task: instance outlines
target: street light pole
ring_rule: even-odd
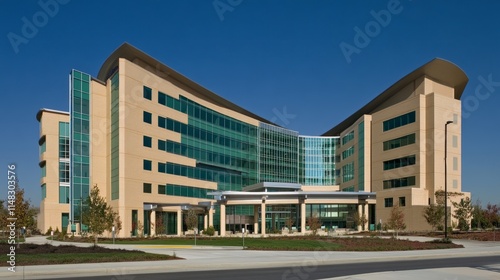
[[[452,121],[447,121],[445,125],[445,149],[444,153],[445,153],[444,159],[445,163],[445,169],[444,178],[445,182],[444,187],[444,212],[445,218],[444,216],[445,236],[445,240],[449,239],[448,238],[448,229],[447,225],[448,221],[447,204],[447,126],[452,123],[454,122]]]

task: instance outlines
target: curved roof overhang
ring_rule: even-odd
[[[209,90],[196,83],[169,67],[126,42],[119,47],[109,56],[101,67],[98,74],[97,78],[102,81],[106,81],[116,70],[118,66],[118,59],[123,58],[133,62],[137,59],[154,69],[154,74],[162,78],[167,79],[172,82],[180,84],[192,90],[189,92],[202,99],[217,105],[237,112],[265,123],[274,124],[271,122],[221,97]]]
[[[339,136],[341,132],[345,130],[365,114],[369,114],[378,107],[410,83],[420,77],[425,76],[437,82],[454,88],[455,99],[460,99],[467,83],[469,80],[464,71],[456,65],[449,61],[439,58],[435,58],[404,77],[395,83],[363,107],[336,126],[323,134],[323,136]]]

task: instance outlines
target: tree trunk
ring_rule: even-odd
[[[97,247],[98,240],[98,236],[96,235],[94,235],[94,247]]]

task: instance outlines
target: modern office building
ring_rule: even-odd
[[[199,217],[199,230],[212,224],[221,235],[244,228],[254,233],[265,234],[281,229],[291,221],[295,229],[304,233],[307,228],[306,218],[317,215],[324,227],[353,228],[360,230],[372,230],[377,223],[387,221],[392,206],[398,204],[404,212],[409,230],[429,229],[422,214],[425,207],[436,202],[436,191],[444,189],[444,134],[446,121],[451,120],[455,122],[448,126],[448,187],[453,193],[452,200],[471,196],[461,191],[461,113],[460,98],[468,79],[456,65],[440,59],[435,59],[404,77],[359,110],[321,136],[302,136],[298,132],[280,127],[224,99],[128,44],[123,44],[105,61],[96,77],[73,69],[70,74],[70,107],[68,113],[45,109],[38,111],[37,119],[40,123],[40,157],[42,198],[39,225],[41,230],[72,225],[76,232],[85,231],[86,226],[81,224],[81,214],[92,186],[97,185],[101,193],[121,218],[124,227],[117,236],[166,234],[181,235],[186,229],[183,218],[188,209],[194,209]],[[365,216],[366,222],[360,221],[359,216]]]

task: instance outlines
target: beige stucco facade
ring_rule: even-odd
[[[197,119],[185,111],[160,103],[160,92],[176,102],[184,98],[211,112],[229,118],[233,123],[222,130],[217,137],[225,137],[231,141],[242,138],[233,125],[249,125],[257,129],[263,124],[274,125],[268,121],[218,96],[129,45],[125,43],[107,59],[96,77],[90,79],[90,125],[89,188],[97,184],[101,193],[121,218],[123,228],[117,233],[120,238],[135,235],[140,224],[148,226],[145,231],[154,236],[158,223],[156,215],[166,213],[171,234],[183,234],[183,213],[190,207],[196,210],[204,227],[215,224],[216,219],[220,225],[226,225],[226,206],[236,205],[254,207],[244,218],[265,233],[266,205],[296,205],[300,214],[300,225],[304,226],[306,205],[323,205],[338,204],[353,205],[359,212],[369,216],[371,224],[387,221],[391,207],[385,207],[387,199],[392,199],[392,204],[397,204],[404,198],[403,209],[408,230],[430,229],[422,215],[424,208],[436,201],[435,192],[444,189],[444,125],[449,119],[457,122],[448,126],[448,190],[456,194],[453,200],[471,196],[461,190],[461,117],[460,96],[468,79],[458,67],[442,60],[433,61],[416,70],[396,83],[364,107],[322,136],[338,137],[339,143],[330,161],[336,161],[335,170],[327,170],[329,174],[338,174],[335,185],[301,185],[301,192],[310,192],[312,196],[277,196],[265,201],[253,197],[245,200],[245,195],[231,200],[198,195],[194,193],[240,190],[246,186],[239,181],[233,185],[233,180],[242,178],[253,158],[259,159],[259,149],[253,155],[243,148],[244,144],[227,147],[210,142],[207,136],[190,136],[176,128],[168,129],[160,126],[160,118],[171,120],[177,126],[194,127],[203,132],[215,130],[214,125],[206,120]],[[46,143],[46,151],[41,154],[40,162],[47,165],[47,175],[41,179],[41,185],[45,184],[46,195],[40,206],[39,226],[42,231],[62,225],[61,214],[70,212],[69,204],[59,202],[58,127],[60,121],[69,122],[69,114],[50,110],[41,110],[36,118],[40,121],[40,136]],[[174,164],[192,172],[199,167],[226,174],[232,184],[220,179],[199,178],[191,174],[180,175],[166,170],[168,164]],[[229,157],[219,165],[207,158],[217,156],[209,153],[197,157],[182,151],[160,149],[160,142],[179,143],[179,149],[196,149],[217,153],[223,150]],[[385,131],[383,122],[414,111],[415,121]],[[384,143],[414,133],[416,142],[384,151]],[[406,166],[384,170],[384,162],[415,155],[415,162]],[[415,176],[414,184],[402,187],[384,188],[384,181]],[[179,186],[179,193],[167,195],[166,186]],[[117,94],[113,97],[112,78],[118,75]],[[335,195],[335,192],[355,192],[363,197]],[[368,213],[368,205],[376,202],[375,213]],[[221,235],[227,231],[225,227],[220,229]],[[150,97],[145,95],[146,87],[150,92]],[[239,166],[241,159],[246,163]]]
[[[39,143],[40,151],[39,164],[42,170],[45,169],[42,173],[40,181],[42,195],[42,199],[40,205],[40,212],[37,218],[38,227],[44,234],[51,226],[54,231],[57,229],[62,230],[62,213],[69,214],[69,204],[64,203],[60,203],[59,194],[60,179],[59,170],[59,162],[64,161],[69,162],[69,158],[61,158],[59,154],[59,138],[60,133],[59,131],[60,123],[69,123],[69,113],[52,110],[41,110],[37,117],[40,122],[40,136]]]

